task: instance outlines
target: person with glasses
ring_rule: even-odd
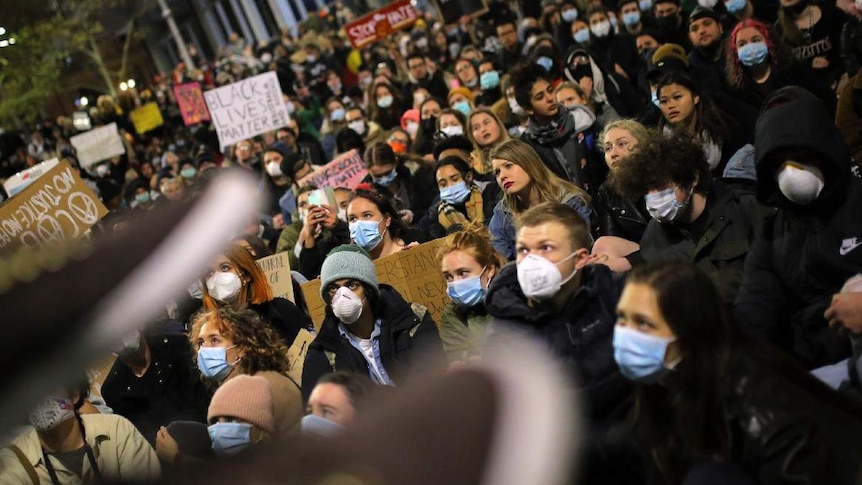
[[[379,284],[374,264],[366,251],[355,245],[343,245],[335,248],[328,254],[321,269],[320,294],[326,306],[326,315],[318,334],[309,347],[303,368],[302,391],[305,403],[322,376],[336,371],[367,375],[376,383],[382,385],[395,385],[403,383],[408,376],[442,367],[443,359],[442,346],[437,328],[426,308],[416,303],[407,302],[392,286]]]

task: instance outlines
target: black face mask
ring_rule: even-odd
[[[658,24],[660,30],[665,33],[673,32],[677,29],[679,20],[679,15],[680,14],[676,13],[669,16],[663,17],[657,17],[656,20]]]
[[[710,45],[703,47],[696,48],[702,54],[704,58],[711,60],[717,59],[716,57],[720,56],[722,48],[722,43],[720,38],[714,42]]]
[[[420,120],[420,124],[423,131],[427,134],[433,134],[436,130],[437,117],[435,116],[428,117],[430,118]]]

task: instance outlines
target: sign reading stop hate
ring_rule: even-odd
[[[407,28],[420,18],[420,14],[411,4],[410,0],[399,0],[363,16],[357,20],[346,25],[345,30],[351,43],[357,50],[369,44],[386,37],[397,31]]]

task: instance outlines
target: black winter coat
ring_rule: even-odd
[[[648,224],[652,220],[646,209],[643,198],[635,200],[625,198],[616,193],[604,183],[598,189],[597,197],[594,201],[594,207],[598,216],[598,236],[615,236],[635,242],[639,242]]]
[[[590,265],[583,268],[581,275],[581,287],[560,312],[549,303],[528,302],[518,283],[516,262],[511,262],[502,268],[499,274],[491,281],[485,301],[488,312],[496,318],[492,325],[508,325],[533,331],[548,344],[552,352],[560,358],[576,377],[588,405],[588,415],[595,421],[615,420],[625,414],[630,404],[631,384],[619,371],[613,356],[614,352],[612,342],[616,317],[615,308],[623,287],[623,277],[612,273],[607,267],[600,265]]]
[[[729,183],[717,180],[707,195],[706,208],[698,220],[690,224],[664,223],[651,220],[640,242],[642,258],[647,262],[660,261],[676,261],[694,264],[710,276],[728,303],[733,302],[743,277],[743,265],[749,246],[754,240],[759,221],[765,216],[766,210],[758,206],[755,196],[753,184],[742,182]]]
[[[188,338],[183,334],[145,336],[151,355],[151,364],[143,376],[137,377],[119,358],[115,361],[101,387],[102,396],[115,413],[129,419],[151,444],[155,444],[156,434],[160,427],[178,420],[205,422],[210,398],[192,358]]]
[[[813,368],[837,362],[851,355],[849,340],[829,327],[822,314],[849,277],[862,272],[862,216],[862,181],[851,174],[851,157],[846,144],[819,100],[808,94],[769,110],[758,119],[756,135],[757,163],[757,195],[762,204],[778,208],[777,212],[766,220],[745,262],[745,274],[736,302],[735,315],[749,330],[792,352],[806,366]],[[797,147],[811,151],[819,162],[825,181],[820,197],[807,206],[800,206],[789,201],[780,191],[774,176],[779,162],[771,154],[786,147]]]
[[[434,321],[421,305],[407,303],[393,287],[381,283],[379,287],[383,307],[382,314],[376,316],[381,319],[380,351],[382,363],[388,375],[397,384],[401,384],[411,374],[435,369],[438,365],[442,368],[445,361],[439,334]],[[302,379],[302,393],[305,403],[319,379],[324,375],[335,371],[357,373],[369,375],[370,371],[364,355],[341,336],[338,329],[339,320],[328,311],[319,333],[309,347],[304,364]],[[330,356],[334,357],[334,367],[330,365]]]
[[[273,300],[259,304],[255,304],[249,305],[249,309],[254,311],[261,315],[264,321],[269,322],[281,338],[286,346],[290,347],[301,329],[308,329],[312,328],[308,317],[293,303],[283,298],[273,298]]]

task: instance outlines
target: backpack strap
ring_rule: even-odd
[[[8,447],[16,456],[19,460],[34,485],[40,485],[40,479],[39,479],[35,469],[29,461],[21,449],[15,445],[10,444]]]

